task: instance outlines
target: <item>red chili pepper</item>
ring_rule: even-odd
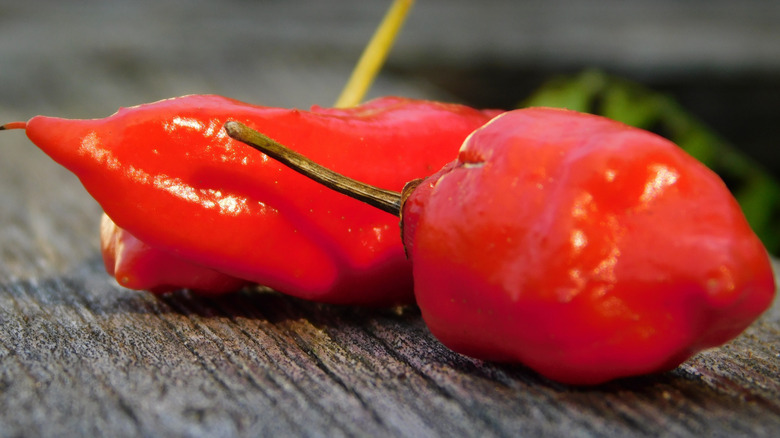
[[[163,293],[186,288],[198,294],[218,294],[236,291],[247,285],[247,281],[232,277],[210,268],[192,263],[172,254],[150,246],[136,238],[127,231],[117,227],[107,215],[103,213],[100,224],[101,250],[106,271],[116,279],[122,286],[130,289],[145,290],[155,293]]]
[[[468,137],[455,161],[424,181],[407,185],[403,206],[400,193],[380,192],[381,208],[393,212],[403,211],[404,243],[413,265],[416,298],[428,327],[437,338],[455,351],[481,359],[522,363],[551,379],[574,384],[596,384],[617,378],[670,370],[700,350],[722,344],[740,333],[770,306],[776,289],[768,254],[747,223],[740,208],[718,176],[662,137],[600,117],[558,109],[535,108],[504,113]],[[226,126],[230,135],[254,145],[270,156],[285,160],[271,144],[231,122]]]
[[[398,98],[381,98],[350,109],[315,108],[305,111],[254,106],[217,96],[188,96],[125,109],[103,120],[69,120],[39,116],[23,124],[5,125],[6,129],[25,127],[29,138],[56,161],[74,172],[116,225],[149,246],[194,265],[217,271],[225,275],[259,283],[292,295],[325,302],[385,305],[411,301],[411,271],[398,238],[398,222],[353,200],[343,198],[261,156],[246,157],[240,147],[222,131],[222,126],[229,117],[269,133],[345,173],[389,189],[400,189],[407,179],[428,175],[443,165],[471,131],[488,121],[496,112],[482,112],[462,106]]]

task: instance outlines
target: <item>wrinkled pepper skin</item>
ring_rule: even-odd
[[[413,189],[403,207],[404,241],[413,264],[416,297],[424,319],[433,334],[453,350],[485,360],[519,362],[552,379],[570,384],[597,384],[617,378],[671,370],[696,352],[721,344],[738,335],[770,305],[776,290],[768,254],[748,225],[736,201],[716,175],[673,144],[653,134],[600,117],[559,109],[531,108],[502,114],[468,138],[454,161]]]
[[[100,224],[101,250],[106,271],[115,278],[119,284],[129,289],[144,290],[159,294],[187,288],[195,293],[203,295],[214,295],[236,291],[248,285],[247,281],[232,277],[215,270],[189,262],[159,249],[150,246],[139,240],[126,230],[119,228],[107,215],[103,213]]]
[[[361,203],[339,196],[228,137],[221,126],[228,120],[240,121],[345,174],[391,190],[399,190],[408,179],[429,175],[446,163],[468,134],[495,115],[495,111],[482,112],[463,106],[396,98],[382,98],[348,109],[314,108],[310,111],[255,106],[217,96],[185,96],[121,110],[106,119],[70,120],[38,116],[26,122],[27,136],[53,159],[76,174],[114,223],[145,244],[181,260],[305,299],[331,303],[389,305],[413,301],[411,269],[398,238],[398,221]]]

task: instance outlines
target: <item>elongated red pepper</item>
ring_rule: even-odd
[[[278,138],[346,174],[389,189],[400,189],[406,180],[430,174],[446,162],[467,135],[497,113],[481,112],[463,106],[388,97],[347,109],[315,108],[305,111],[254,106],[217,96],[187,96],[126,109],[102,120],[69,120],[39,116],[26,122],[27,137],[59,163],[74,172],[116,225],[147,245],[193,265],[205,267],[231,277],[258,283],[295,296],[326,302],[384,305],[411,301],[411,271],[398,238],[398,222],[357,202],[334,194],[263,156],[246,157],[243,148],[225,134],[221,126],[229,119],[240,120]]]
[[[558,109],[530,108],[500,115],[468,137],[455,160],[429,178],[409,183],[401,194],[364,186],[320,168],[269,139],[234,122],[225,125],[230,135],[342,192],[357,196],[391,213],[402,213],[405,247],[413,264],[416,299],[426,323],[436,337],[455,351],[481,359],[522,363],[550,378],[572,384],[596,384],[622,377],[670,370],[700,350],[722,344],[738,335],[769,307],[776,291],[768,254],[742,214],[739,206],[718,176],[670,142],[653,134],[601,117]]]

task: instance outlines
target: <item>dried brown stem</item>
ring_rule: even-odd
[[[239,122],[231,121],[225,124],[225,128],[229,136],[236,140],[248,145],[315,181],[331,189],[366,203],[394,215],[399,216],[401,208],[401,193],[382,189],[357,181],[326,168],[274,140]]]

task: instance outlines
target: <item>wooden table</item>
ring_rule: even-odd
[[[774,436],[780,428],[780,303],[775,306],[740,337],[719,349],[701,353],[671,373],[616,382],[594,388],[569,387],[542,379],[526,368],[485,363],[457,355],[442,347],[427,331],[416,309],[374,310],[314,304],[257,289],[210,300],[182,292],[160,297],[122,289],[104,273],[98,251],[97,226],[100,210],[73,176],[53,163],[16,131],[1,133],[0,188],[0,436],[479,436]],[[179,10],[164,1],[157,10],[152,2],[129,12],[89,6],[103,21],[88,21],[84,12],[51,1],[51,16],[24,5],[9,9],[0,30],[0,114],[6,122],[42,112],[73,117],[96,117],[108,114],[118,107],[188,92],[215,92],[280,105],[299,105],[306,99],[304,83],[314,89],[312,102],[327,104],[348,72],[354,56],[339,52],[307,58],[318,50],[304,47],[299,40],[278,35],[288,28],[278,24],[270,34],[288,45],[266,49],[263,61],[232,58],[230,40],[209,44],[196,36],[215,20],[191,11],[182,12],[196,24],[177,20]],[[393,76],[381,80],[375,93],[435,95],[428,85]],[[196,39],[205,55],[181,40],[163,40],[168,31]],[[208,56],[222,56],[219,69],[207,62]],[[251,39],[249,29],[235,25],[236,33]],[[5,37],[12,32],[22,36],[12,46]],[[116,25],[121,16],[139,27]],[[221,14],[220,31],[231,28]],[[361,17],[376,9],[356,9]],[[291,16],[306,12],[293,8]],[[312,12],[307,19],[323,17]]]
[[[727,346],[700,354],[670,374],[622,381],[587,389],[564,386],[544,380],[523,367],[485,363],[454,354],[439,344],[427,331],[416,308],[393,311],[319,305],[256,290],[208,300],[183,292],[161,297],[120,288],[104,272],[96,245],[98,207],[82,192],[77,181],[30,147],[20,136],[5,143],[0,171],[0,252],[0,436],[520,436],[666,435],[689,436],[770,436],[780,429],[780,307],[778,303],[744,334]]]

